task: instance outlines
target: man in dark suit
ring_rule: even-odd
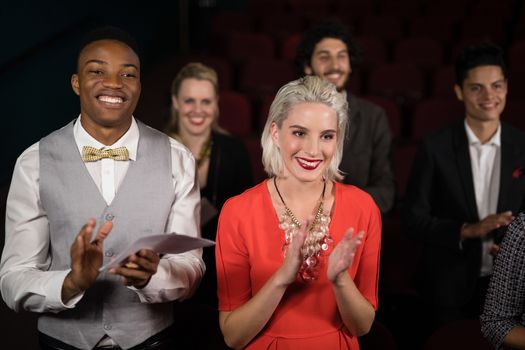
[[[525,164],[525,134],[499,120],[505,106],[507,91],[507,74],[502,51],[499,47],[484,45],[465,49],[458,58],[456,65],[456,84],[454,88],[458,99],[463,102],[465,109],[465,119],[424,139],[419,147],[411,174],[403,207],[403,216],[406,232],[422,241],[423,249],[419,271],[421,295],[428,306],[433,327],[455,319],[478,318],[489,278],[492,271],[492,261],[499,248],[498,244],[501,238],[498,229],[506,227],[523,207],[525,198],[525,178],[522,171]]]
[[[380,107],[368,101],[361,99],[346,91],[345,88],[352,72],[352,68],[359,62],[359,50],[347,29],[337,22],[325,22],[313,27],[304,34],[297,51],[297,61],[302,72],[307,75],[317,75],[334,83],[339,91],[346,94],[349,105],[349,126],[347,130],[340,170],[345,174],[344,183],[353,184],[367,192],[372,196],[382,213],[388,212],[393,207],[395,196],[395,186],[393,173],[391,165],[391,147],[392,139],[385,111]]]

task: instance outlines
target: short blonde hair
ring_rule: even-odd
[[[339,170],[339,165],[342,158],[343,146],[348,119],[348,105],[345,97],[337,91],[336,86],[328,81],[316,76],[308,76],[292,81],[280,88],[274,100],[271,105],[268,117],[261,138],[261,143],[263,151],[262,158],[263,165],[265,170],[270,177],[278,175],[282,170],[283,164],[279,149],[273,142],[270,132],[271,124],[275,123],[280,130],[290,111],[297,104],[308,102],[321,103],[331,108],[336,112],[337,118],[337,138],[336,151],[324,175],[327,180],[342,180],[342,175]]]
[[[219,94],[218,75],[214,69],[199,62],[191,62],[184,66],[178,73],[172,82],[171,87],[171,96],[177,96],[180,90],[180,88],[184,80],[190,79],[205,80],[211,82],[217,97]],[[167,133],[176,135],[179,133],[178,124],[179,119],[178,112],[171,103],[170,112],[171,110],[171,118],[166,130]],[[211,128],[215,129],[218,127],[218,118],[215,118]]]

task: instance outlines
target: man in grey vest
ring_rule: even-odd
[[[126,265],[99,272],[100,267],[110,261],[130,242],[140,237],[161,233],[175,232],[199,238],[199,191],[195,179],[195,164],[191,153],[176,141],[136,120],[133,115],[140,93],[140,63],[135,43],[131,37],[119,29],[107,27],[92,31],[84,40],[77,60],[77,72],[71,79],[72,88],[80,98],[81,115],[64,127],[45,137],[22,153],[15,166],[6,208],[6,239],[0,267],[0,286],[3,299],[14,310],[23,309],[40,313],[38,324],[41,349],[171,349],[168,330],[173,321],[172,308],[167,302],[191,296],[200,281],[205,269],[199,249],[182,254],[158,256],[153,250],[143,249],[129,257]]]

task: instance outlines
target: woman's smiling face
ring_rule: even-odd
[[[178,111],[179,123],[179,130],[193,135],[201,135],[209,132],[214,121],[218,114],[218,97],[215,92],[213,84],[207,80],[201,80],[190,78],[184,80],[181,84],[177,96],[172,96],[173,107]]]
[[[329,166],[336,151],[337,143],[337,114],[333,109],[322,103],[303,102],[292,107],[280,128],[274,123],[271,127],[271,133],[273,141],[279,148],[283,163],[282,175],[295,177],[299,181],[306,182],[315,181],[321,179]]]

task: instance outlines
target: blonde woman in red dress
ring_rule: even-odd
[[[305,77],[287,84],[280,89],[273,103],[262,135],[263,163],[270,178],[226,202],[220,214],[216,247],[220,324],[226,342],[231,348],[242,349],[359,349],[357,337],[369,332],[377,307],[377,286],[380,250],[381,220],[378,208],[369,195],[353,186],[341,184],[338,170],[347,120],[347,101],[330,82],[317,77]]]

